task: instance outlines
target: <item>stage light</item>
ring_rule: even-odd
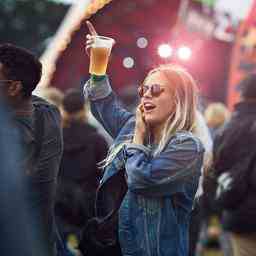
[[[141,38],[138,38],[137,42],[137,46],[140,48],[146,48],[148,44],[148,40],[144,37],[139,37]]]
[[[192,52],[190,48],[186,46],[183,46],[178,49],[178,53],[177,53],[179,58],[182,60],[189,60],[192,54]]]
[[[123,60],[123,66],[128,69],[132,68],[134,65],[134,59],[130,57],[125,57]]]
[[[173,50],[170,45],[166,44],[163,44],[159,46],[158,49],[158,54],[161,56],[159,57],[166,58],[171,57]]]

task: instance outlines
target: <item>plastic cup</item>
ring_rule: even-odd
[[[106,74],[106,72],[109,60],[109,55],[110,57],[112,47],[115,41],[111,38],[102,36],[95,36],[95,39],[90,52],[90,62],[89,73],[92,74],[101,76]]]

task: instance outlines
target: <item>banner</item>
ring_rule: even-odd
[[[227,102],[230,109],[232,109],[235,103],[239,101],[239,88],[240,83],[248,74],[252,72],[256,72],[256,0],[254,0],[250,11],[248,17],[244,20],[239,29],[236,38],[236,40],[231,59],[231,63],[229,80]]]
[[[178,18],[178,24],[181,23],[191,32],[195,32],[205,36],[207,38],[215,38],[222,41],[229,42],[233,42],[234,40],[237,28],[230,15],[224,11],[221,11],[213,8],[216,0],[196,0],[192,1],[186,0],[181,0],[180,4],[180,8]]]

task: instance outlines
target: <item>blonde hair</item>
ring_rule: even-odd
[[[205,111],[204,115],[208,126],[213,127],[219,127],[223,125],[229,118],[230,117],[230,113],[229,111],[224,104],[220,103],[213,103],[209,104]]]
[[[181,131],[185,131],[194,132],[195,128],[195,124],[197,107],[197,87],[195,81],[192,77],[186,70],[179,66],[175,65],[162,65],[154,69],[149,72],[144,81],[145,82],[149,76],[156,72],[161,72],[165,77],[174,91],[174,98],[169,100],[174,100],[175,109],[168,119],[166,121],[162,134],[160,141],[154,153],[155,156],[162,151],[172,136],[177,132]],[[131,142],[132,135],[128,135],[129,139],[124,141],[118,145],[114,145],[110,151],[109,155],[104,161],[102,167],[106,166],[110,163],[125,144]]]
[[[203,161],[203,165],[201,169],[201,174],[197,191],[195,197],[197,200],[203,193],[203,180],[205,175],[209,170],[212,163],[212,156],[213,142],[210,133],[209,129],[203,116],[199,111],[197,111],[196,116],[196,122],[194,134],[197,138],[199,138],[203,145],[205,150]]]
[[[159,67],[150,71],[147,77],[156,72],[162,72],[174,91],[174,96],[172,100],[174,100],[175,109],[170,116],[166,122],[165,126],[162,133],[161,139],[157,148],[154,154],[160,153],[164,148],[168,142],[171,136],[180,131],[188,131],[193,132],[195,127],[196,114],[197,106],[197,88],[195,80],[192,77],[186,70],[179,66],[175,65],[163,65]]]

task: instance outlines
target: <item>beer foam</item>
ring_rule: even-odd
[[[100,36],[96,36],[93,44],[92,45],[93,48],[101,47],[104,48],[112,48],[113,44],[114,44],[114,40],[112,38]]]

